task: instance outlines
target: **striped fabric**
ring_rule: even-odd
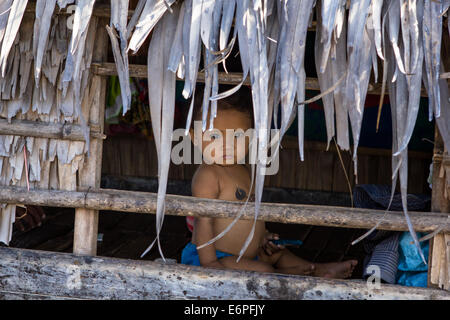
[[[365,261],[363,276],[366,280],[373,273],[368,270],[374,270],[369,268],[369,266],[378,266],[380,269],[380,277],[383,282],[394,284],[396,280],[397,268],[399,256],[398,251],[399,238],[400,232],[391,232],[385,239],[378,243],[371,241],[366,241],[364,246],[368,254]]]

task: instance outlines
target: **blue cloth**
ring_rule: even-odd
[[[189,242],[185,247],[182,252],[181,259],[181,263],[184,264],[190,265],[201,266],[196,246],[193,243]],[[221,258],[234,255],[227,253],[217,250],[216,249],[216,253],[217,259],[221,259]]]
[[[196,246],[193,243],[189,242],[185,247],[182,252],[181,259],[181,263],[184,264],[188,265],[201,266],[198,253]],[[226,253],[218,250],[216,250],[216,255],[218,260],[219,259],[230,256],[233,256],[233,254]],[[254,260],[258,260],[258,256],[257,258],[256,256]]]
[[[399,247],[399,260],[397,276],[397,283],[406,286],[423,287],[427,287],[427,276],[428,266],[424,264],[420,256],[416,247],[413,242],[413,238],[409,232],[405,232],[400,236]],[[429,248],[429,241],[420,242],[420,245],[426,260],[428,260]],[[423,233],[416,233],[419,238],[423,236]]]

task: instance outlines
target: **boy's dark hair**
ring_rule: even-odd
[[[253,125],[253,108],[251,92],[250,88],[246,86],[242,86],[239,90],[230,96],[226,98],[218,100],[217,110],[235,110],[247,114],[250,118]],[[202,116],[202,109],[204,90],[204,85],[197,85],[194,104],[193,110],[192,125],[195,120],[201,120]],[[224,85],[220,85],[220,92],[226,91],[232,88],[234,86]],[[209,113],[208,116],[209,119]]]

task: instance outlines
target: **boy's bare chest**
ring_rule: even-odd
[[[219,198],[224,200],[239,201],[246,201],[249,194],[251,182],[249,173],[245,167],[236,167],[234,168],[221,168],[223,172],[220,176],[219,185],[220,183],[220,194]],[[253,201],[252,196],[249,201]]]

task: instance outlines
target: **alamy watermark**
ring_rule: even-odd
[[[368,265],[366,269],[367,272],[372,274],[366,280],[367,287],[369,291],[376,289],[381,289],[381,270],[379,266],[375,265]]]
[[[175,165],[184,164],[200,164],[204,163],[209,164],[229,165],[234,164],[249,164],[258,165],[261,174],[266,175],[273,175],[277,173],[279,169],[279,154],[276,150],[280,134],[278,129],[264,130],[257,131],[250,128],[245,131],[241,129],[226,129],[225,135],[219,130],[215,128],[202,132],[202,121],[194,121],[194,129],[192,135],[186,134],[185,129],[177,129],[173,131],[172,141],[179,142],[172,147],[171,154],[171,160]],[[267,142],[258,145],[258,140]],[[246,151],[248,147],[248,157]]]
[[[69,5],[66,10],[69,15],[66,22],[67,27],[69,30],[73,30],[74,23],[74,19],[75,15],[74,13],[77,7],[76,5]]]

